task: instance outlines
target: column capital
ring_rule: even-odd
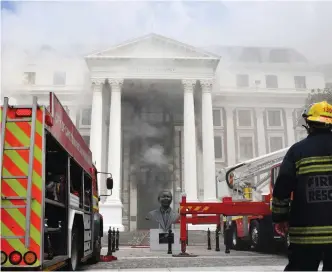
[[[210,93],[212,92],[212,88],[214,81],[213,79],[200,79],[200,82],[203,94],[204,93]]]
[[[103,84],[104,84],[105,80],[103,79],[91,79],[92,84],[92,88],[94,92],[101,92]]]
[[[113,91],[121,91],[124,80],[125,79],[120,79],[110,78],[112,79],[108,79],[109,84],[110,84],[112,92]]]
[[[184,87],[184,92],[186,92],[193,93],[195,85],[196,85],[196,80],[192,79],[184,79],[183,78],[182,83]]]

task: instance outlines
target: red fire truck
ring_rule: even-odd
[[[288,149],[287,148],[252,159],[228,168],[224,174],[225,178],[224,182],[227,184],[228,191],[228,195],[232,197],[234,201],[262,201],[264,195],[270,198],[270,206],[272,203],[272,195],[274,186],[282,160]],[[289,245],[288,237],[282,237],[276,233],[272,220],[271,214],[265,215],[245,216],[227,216],[223,227],[226,228],[226,224],[230,224],[232,231],[232,245],[233,249],[247,249],[251,248],[255,250],[263,250],[274,247],[274,245]]]
[[[87,261],[98,262],[100,257],[101,245],[101,238],[103,234],[103,219],[99,212],[98,204],[99,200],[97,176],[97,168],[93,165],[91,152],[54,93],[50,93],[50,103],[48,107],[39,105],[35,96],[32,105],[24,106],[10,106],[6,97],[1,108],[1,245],[1,270],[57,270],[65,267],[70,270],[76,270],[80,264]],[[111,176],[106,179],[106,186],[110,191],[113,187],[113,180]]]

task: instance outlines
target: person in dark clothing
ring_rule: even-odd
[[[308,137],[290,147],[282,162],[273,192],[272,205],[272,218],[278,232],[282,235],[289,235],[290,242],[288,258],[289,262],[284,271],[318,271],[320,262],[323,261],[323,271],[332,271],[332,106],[325,101],[323,102],[312,104],[302,115],[306,122],[306,128],[308,133]]]

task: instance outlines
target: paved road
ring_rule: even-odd
[[[195,271],[205,270],[222,271],[283,271],[287,261],[286,257],[282,255],[272,254],[263,254],[247,251],[232,251],[231,254],[225,254],[223,247],[219,253],[213,250],[209,251],[202,247],[195,246],[197,247],[188,247],[188,253],[199,255],[196,257],[184,258],[174,257],[162,252],[150,252],[150,249],[144,248],[135,249],[128,247],[123,247],[113,255],[118,257],[118,261],[100,263],[93,265],[87,265],[82,267],[81,270],[91,270],[112,269],[112,271],[128,269],[154,271]],[[106,248],[103,248],[103,254],[106,254]]]

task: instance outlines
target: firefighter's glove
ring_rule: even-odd
[[[280,236],[285,237],[288,232],[289,227],[289,223],[287,222],[279,222],[281,223],[276,223],[275,225],[275,229],[276,231]]]

